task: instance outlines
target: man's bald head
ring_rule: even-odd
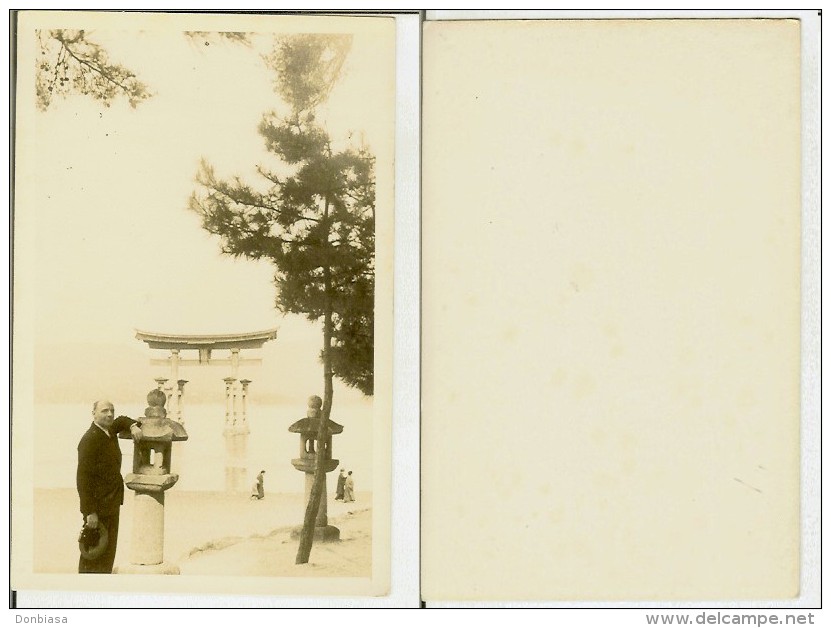
[[[103,399],[102,400],[98,400],[94,402],[92,411],[95,412],[98,408],[99,404],[109,404],[110,406],[114,405],[109,400]]]
[[[105,429],[109,429],[114,420],[114,407],[111,401],[102,399],[94,402],[92,415],[95,423]]]

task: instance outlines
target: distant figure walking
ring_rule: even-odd
[[[251,498],[260,500],[264,498],[264,476],[265,470],[261,470],[256,477],[256,481],[252,488]]]
[[[343,502],[355,502],[354,493],[354,480],[352,476],[352,471],[349,471],[344,483],[344,493]]]
[[[335,500],[344,500],[344,487],[347,475],[345,469],[342,468],[338,477],[337,482]]]

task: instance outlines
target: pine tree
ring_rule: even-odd
[[[234,256],[270,260],[275,267],[276,305],[281,312],[298,314],[323,323],[322,360],[324,377],[323,407],[318,439],[320,443],[333,406],[333,376],[369,395],[373,393],[375,204],[374,183],[374,158],[365,147],[335,149],[330,135],[315,117],[338,79],[351,44],[350,36],[301,34],[280,39],[265,60],[275,74],[275,90],[291,108],[287,115],[267,113],[258,127],[269,152],[280,160],[275,169],[257,167],[261,187],[257,188],[236,177],[229,181],[220,179],[210,165],[203,160],[196,180],[200,189],[191,196],[190,207],[200,215],[204,229],[221,238],[222,252]],[[296,562],[308,562],[325,477],[323,458],[319,456]]]

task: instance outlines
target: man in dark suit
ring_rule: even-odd
[[[93,408],[93,422],[78,444],[78,463],[76,481],[85,528],[95,529],[103,524],[108,533],[108,542],[104,554],[93,560],[86,559],[82,554],[79,561],[79,573],[112,573],[117,543],[120,508],[123,502],[124,486],[121,471],[122,455],[117,436],[119,432],[129,430],[135,442],[141,439],[140,423],[125,416],[114,417],[114,405],[107,400],[95,401]]]

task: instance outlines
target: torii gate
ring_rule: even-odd
[[[148,332],[136,330],[136,338],[144,342],[152,349],[170,350],[170,356],[165,359],[151,359],[151,365],[170,365],[170,378],[156,378],[159,389],[164,391],[168,398],[168,406],[174,419],[184,424],[184,387],[188,380],[179,379],[179,365],[231,365],[230,375],[225,378],[226,406],[225,432],[229,434],[241,434],[249,432],[247,417],[247,391],[251,380],[246,379],[238,380],[239,364],[261,364],[261,358],[240,358],[241,349],[260,349],[265,342],[276,338],[277,328],[262,331],[231,334],[189,335]],[[195,359],[181,359],[180,352],[184,350],[197,350],[199,356]],[[229,358],[217,359],[212,357],[213,351],[230,350]]]

